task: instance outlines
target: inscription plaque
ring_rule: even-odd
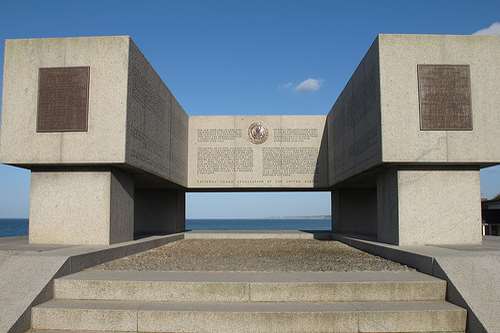
[[[37,116],[37,132],[85,132],[88,128],[88,109],[89,91],[90,67],[57,67],[55,68],[39,68],[39,75],[38,97]]]
[[[419,94],[420,126],[421,130],[472,130],[472,117],[471,98],[470,75],[470,69],[469,65],[418,65],[417,70]]]

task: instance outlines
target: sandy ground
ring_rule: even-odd
[[[304,240],[279,240],[275,239],[259,240],[214,240],[188,239],[174,242],[152,250],[116,260],[91,268],[95,270],[142,270],[165,271],[324,271],[359,271],[408,270],[409,268],[399,264],[358,250],[336,241]]]

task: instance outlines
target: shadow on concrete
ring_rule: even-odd
[[[481,333],[486,333],[488,332],[474,312],[461,295],[458,290],[436,260],[434,260],[433,265],[433,271],[432,275],[447,281],[446,300],[467,310],[466,332]]]
[[[325,123],[318,156],[316,163],[313,181],[313,188],[328,188],[329,178],[328,153],[328,131],[327,120]]]

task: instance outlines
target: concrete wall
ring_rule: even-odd
[[[381,103],[383,163],[466,163],[483,164],[500,162],[500,147],[498,143],[500,136],[500,81],[498,77],[500,70],[500,36],[457,36],[435,35],[379,35]],[[472,131],[420,131],[417,64],[470,64],[470,71],[473,127]]]
[[[326,188],[328,179],[327,158],[327,148],[324,116],[197,116],[189,118],[189,169],[188,188]],[[249,129],[251,125],[257,123],[262,124],[267,130],[267,139],[261,143],[253,143],[249,136]]]
[[[9,40],[5,42],[4,60],[3,97],[0,160],[4,163],[27,165],[40,164],[80,164],[123,163],[125,159],[125,134],[127,87],[128,55],[129,37],[82,37],[78,38],[30,39]],[[38,87],[38,69],[44,67],[65,67],[68,66],[90,66],[89,108],[88,119],[88,132],[36,133]]]
[[[382,163],[381,132],[379,70],[379,52],[378,39],[376,39],[354,72],[329,113],[327,118],[328,130],[329,185],[334,185],[348,178],[356,175]]]
[[[133,239],[133,226],[134,208],[133,183],[128,175],[117,171],[77,171],[72,172],[32,172],[31,181],[29,228],[29,235],[30,243],[104,245],[131,240]]]
[[[173,95],[134,43],[130,40],[128,75],[127,125],[126,164],[176,183],[183,186],[187,186],[187,155],[188,117]]]

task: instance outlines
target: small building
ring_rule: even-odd
[[[491,235],[500,236],[500,196],[498,196],[493,199],[482,201],[481,205],[482,211],[482,217],[483,235]]]

